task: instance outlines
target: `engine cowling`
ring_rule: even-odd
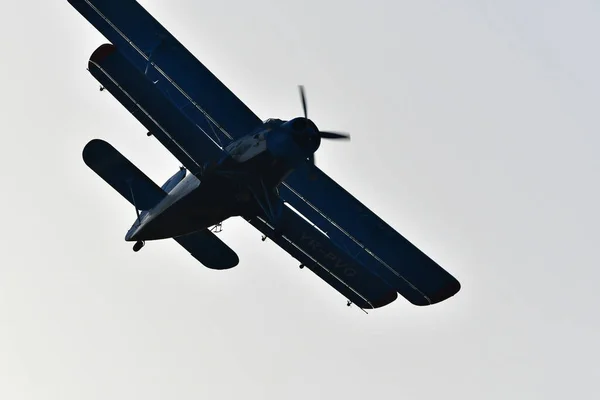
[[[268,133],[267,142],[268,149],[273,157],[282,161],[287,165],[292,168],[303,162],[310,158],[319,147],[321,140],[317,126],[310,120],[302,117],[298,117],[282,124],[276,129]]]

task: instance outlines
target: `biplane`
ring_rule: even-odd
[[[132,250],[139,251],[147,241],[173,238],[204,266],[219,270],[232,268],[240,262],[236,253],[215,235],[215,228],[228,218],[240,216],[261,232],[263,241],[268,238],[343,295],[349,303],[366,310],[381,307],[394,301],[400,294],[414,305],[431,305],[449,298],[459,291],[460,285],[456,279],[355,198],[314,164],[314,155],[323,140],[349,139],[347,134],[320,130],[308,117],[305,91],[299,87],[304,115],[290,120],[273,119],[261,120],[135,0],[69,0],[70,4],[111,42],[97,48],[89,59],[88,70],[100,84],[101,90],[109,91],[147,130],[147,135],[156,139],[180,161],[182,168],[160,187],[149,178],[110,144],[100,139],[91,140],[83,150],[84,162],[135,207],[136,218],[124,239],[135,243]]]

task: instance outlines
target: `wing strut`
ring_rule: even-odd
[[[137,218],[137,222],[139,226],[141,224],[140,215],[139,209],[138,209],[133,190],[131,182],[133,181],[129,180],[128,183],[133,203],[136,212]]]

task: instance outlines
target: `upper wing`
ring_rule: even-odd
[[[112,42],[127,59],[162,91],[182,112],[199,125],[208,123],[220,142],[226,143],[249,133],[262,124],[261,120],[160,24],[135,0],[68,0],[76,9],[108,39]]]
[[[279,188],[280,196],[329,235],[332,240],[351,254],[356,254],[355,258],[365,265],[412,303],[418,305],[425,305],[437,303],[451,297],[459,291],[460,285],[456,279],[371,211],[319,169],[313,166],[308,165],[298,169],[289,176]]]
[[[393,302],[397,297],[396,291],[337,246],[328,238],[287,207],[283,206],[277,232],[263,219],[259,217],[248,219],[249,222],[283,249],[337,290],[349,300],[361,308],[377,308]]]

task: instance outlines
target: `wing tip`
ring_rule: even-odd
[[[459,281],[454,278],[453,279],[437,291],[432,294],[427,295],[427,301],[420,304],[412,303],[419,306],[426,306],[436,304],[446,300],[458,293],[461,289],[461,285]]]
[[[89,60],[89,64],[94,63],[98,63],[106,58],[116,51],[116,47],[112,44],[106,43],[99,46],[91,55]],[[91,65],[88,66],[91,67]]]
[[[373,309],[375,309],[383,307],[395,301],[398,297],[398,293],[394,290],[391,290],[387,292],[385,296],[378,300],[371,303]]]

